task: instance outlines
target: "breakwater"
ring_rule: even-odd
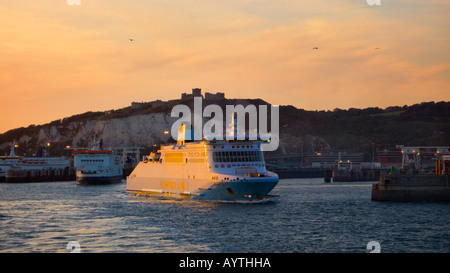
[[[63,169],[47,169],[49,168],[26,170],[10,170],[6,172],[6,182],[15,182],[13,183],[22,182],[39,182],[62,181],[68,181],[75,180],[75,173],[74,169],[70,167],[67,167]]]
[[[345,182],[368,181],[376,181],[380,179],[381,170],[377,169],[365,169],[361,170],[352,169],[348,170],[337,170],[325,172],[324,182],[331,182],[331,180],[334,182]]]
[[[372,195],[371,199],[374,201],[398,201],[402,202],[415,201],[431,201],[450,202],[450,179],[448,175],[418,174],[385,174],[380,176],[380,182],[372,185]]]

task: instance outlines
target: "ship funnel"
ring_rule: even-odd
[[[191,126],[186,126],[186,124],[182,124],[179,128],[178,131],[177,144],[178,146],[183,145],[184,145],[186,141],[189,141],[193,140],[193,130],[189,127]],[[190,129],[187,129],[188,128]]]

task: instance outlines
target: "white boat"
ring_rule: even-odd
[[[152,153],[141,161],[127,178],[127,192],[144,195],[159,195],[177,198],[187,198],[201,200],[222,200],[226,201],[247,200],[261,200],[275,196],[269,194],[279,181],[278,174],[266,170],[261,145],[264,141],[238,140],[204,140],[194,142],[187,142],[180,140],[174,145],[162,146],[158,152]]]
[[[113,150],[104,150],[102,146],[103,146],[101,141],[99,146],[94,139],[94,146],[92,149],[76,150],[72,152],[75,158],[76,179],[80,184],[89,185],[93,185],[117,183],[121,182],[123,177],[123,168],[121,158],[120,156],[115,154]]]
[[[6,182],[34,182],[57,181],[64,181],[73,179],[71,174],[70,161],[64,157],[47,157],[44,149],[39,149],[35,157],[21,157],[16,164],[12,166],[6,173]]]
[[[4,182],[6,179],[6,172],[11,169],[11,167],[18,163],[18,161],[23,157],[15,155],[15,145],[13,142],[11,149],[10,155],[8,156],[0,156],[0,182]]]

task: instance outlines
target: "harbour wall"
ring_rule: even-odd
[[[448,175],[418,174],[381,174],[379,183],[372,185],[372,195],[371,199],[374,201],[397,201],[401,202],[418,201],[429,201],[450,202],[450,179]]]
[[[50,169],[28,170],[10,170],[6,172],[6,176],[5,181],[10,183],[31,182],[39,182],[62,181],[68,181],[75,180],[75,173],[73,168],[68,167],[63,169]]]
[[[381,170],[377,169],[366,169],[360,170],[353,169],[349,170],[335,170],[331,173],[331,177],[328,177],[328,181],[325,182],[330,182],[331,178],[333,182],[345,182],[368,181],[375,181],[379,180],[381,172]],[[327,177],[324,178],[327,179]]]

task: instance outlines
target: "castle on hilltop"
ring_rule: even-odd
[[[184,93],[181,94],[181,100],[192,99],[195,97],[202,97],[203,99],[203,95],[201,93],[201,88],[193,88],[192,90],[192,94]],[[220,100],[225,99],[225,94],[222,92],[218,92],[214,94],[212,93],[206,92],[205,95],[204,99],[207,100]]]
[[[201,91],[201,88],[193,88],[191,94],[186,93],[182,93],[181,96],[181,100],[189,100],[194,98],[195,97],[202,97],[202,99],[209,101],[216,101],[225,99],[225,94],[222,92],[212,93],[206,92],[204,98]],[[147,106],[149,104],[153,107],[157,107],[166,105],[169,102],[165,102],[160,100],[155,100],[157,101],[147,102],[132,102],[131,105],[132,108],[139,108]]]

